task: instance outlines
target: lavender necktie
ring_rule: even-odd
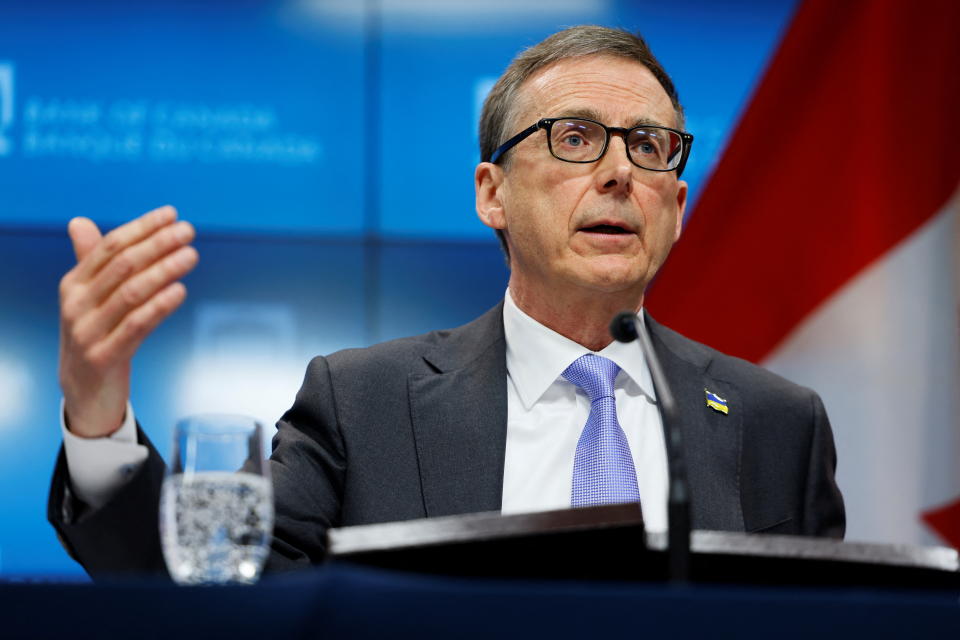
[[[562,373],[563,377],[583,390],[591,400],[590,413],[577,445],[574,462],[571,498],[571,507],[640,501],[635,469],[628,441],[617,419],[614,392],[614,381],[621,368],[607,358],[593,354],[586,354],[575,361]]]

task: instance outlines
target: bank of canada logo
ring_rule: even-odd
[[[13,123],[14,115],[14,68],[12,63],[6,62],[0,62],[0,156],[5,156],[12,152],[13,145],[8,133]]]

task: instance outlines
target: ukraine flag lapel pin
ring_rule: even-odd
[[[705,388],[706,406],[725,415],[729,413],[729,409],[726,400]]]

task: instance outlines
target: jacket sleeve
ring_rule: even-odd
[[[276,510],[273,549],[268,565],[269,570],[291,569],[321,562],[326,554],[326,530],[340,523],[346,471],[346,454],[328,360],[317,356],[309,364],[304,381],[293,405],[277,423],[278,431],[274,439],[270,466],[274,490]]]
[[[814,393],[812,397],[813,430],[804,500],[803,534],[807,535],[842,539],[845,532],[845,511],[843,499],[835,479],[837,457],[830,423],[820,397]]]
[[[56,530],[59,538],[68,552],[94,579],[133,573],[167,576],[161,550],[158,523],[159,498],[165,467],[161,457],[138,425],[138,442],[148,447],[148,457],[125,485],[103,507],[92,509],[72,495],[69,482],[69,472],[62,447],[54,471],[48,501],[48,519]]]

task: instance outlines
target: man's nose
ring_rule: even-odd
[[[634,165],[630,161],[627,155],[626,145],[625,141],[621,135],[613,134],[603,157],[599,160],[596,174],[597,188],[601,193],[607,193],[627,195],[631,192]]]

